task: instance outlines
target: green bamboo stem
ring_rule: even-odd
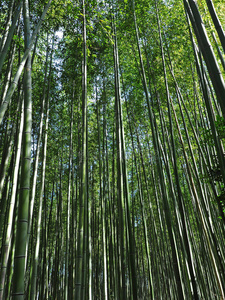
[[[184,5],[186,9],[193,27],[200,48],[207,66],[208,71],[219,103],[224,117],[225,119],[225,104],[224,100],[225,96],[225,83],[218,64],[212,47],[207,34],[204,24],[197,6],[196,2],[193,0],[184,0]]]
[[[102,168],[102,164],[101,145],[101,138],[100,127],[101,129],[100,122],[100,108],[99,99],[97,102],[97,109],[96,107],[97,113],[98,137],[99,167],[99,174],[100,194],[100,202],[101,210],[102,230],[102,238],[103,258],[103,275],[104,295],[104,299],[108,300],[108,283],[107,264],[107,260],[106,239],[106,234],[105,213],[105,195],[103,192]],[[97,84],[96,86],[96,99],[97,97]]]
[[[19,4],[14,15],[11,27],[10,28],[6,39],[3,44],[3,46],[0,52],[0,73],[1,75],[3,65],[8,51],[11,43],[16,26],[16,24],[19,18],[22,7],[22,0],[20,0]]]
[[[15,0],[12,0],[10,4],[10,6],[7,19],[5,26],[5,30],[4,34],[1,39],[0,44],[0,52],[4,46],[6,40],[9,33],[10,25],[12,24],[12,20],[13,12],[14,4]]]
[[[49,0],[49,1],[46,6],[38,23],[31,38],[28,46],[27,46],[22,59],[19,66],[14,78],[9,88],[3,103],[1,104],[0,109],[0,125],[2,122],[9,103],[15,91],[19,81],[21,75],[26,63],[29,56],[30,56],[31,50],[35,42],[42,23],[49,8],[52,1],[53,0]]]
[[[31,283],[30,298],[31,300],[35,300],[36,299],[37,291],[37,274],[39,255],[41,239],[41,233],[42,213],[43,199],[45,180],[46,161],[47,151],[48,127],[49,113],[49,99],[50,95],[48,93],[48,98],[46,111],[45,126],[44,144],[43,147],[42,164],[41,179],[40,192],[39,203],[37,219],[36,238],[37,236],[35,249],[30,278],[31,276]]]
[[[21,153],[22,137],[23,128],[24,122],[24,113],[23,104],[21,110],[20,126],[19,124],[18,137],[16,147],[16,154],[14,166],[13,176],[12,183],[12,187],[8,217],[7,227],[6,232],[6,236],[3,249],[0,274],[0,300],[3,300],[4,290],[5,286],[6,272],[8,264],[9,257],[11,249],[11,245],[13,225],[13,217],[15,212],[16,194],[18,180],[19,170],[19,165]]]
[[[83,284],[85,287],[84,268],[84,264],[85,259],[84,255],[85,249],[84,250],[85,229],[85,225],[86,215],[85,213],[87,205],[87,65],[86,42],[86,23],[85,6],[85,2],[86,1],[82,0],[83,29],[83,59],[82,82],[82,130],[83,128],[82,137],[82,155],[81,178],[80,203],[79,218],[79,224],[77,246],[77,256],[76,260],[77,262],[76,266],[75,283],[75,298],[78,300],[83,300],[83,295],[82,293],[85,289],[82,288]]]
[[[30,180],[31,160],[31,139],[32,117],[31,78],[31,57],[32,56],[28,55],[24,76],[24,117],[23,140],[23,155],[21,164],[20,197],[19,196],[18,215],[17,228],[16,241],[14,263],[14,274],[12,296],[13,300],[22,300],[24,297],[25,288],[24,284],[25,268],[26,244],[27,236],[28,216],[29,204]],[[29,12],[28,1],[24,0],[24,5],[23,9],[24,15],[24,20],[25,48],[27,48],[30,42],[30,29]]]
[[[38,137],[37,142],[37,147],[34,165],[33,179],[32,183],[31,196],[29,207],[29,213],[28,230],[28,234],[26,250],[28,252],[29,243],[32,225],[33,223],[33,215],[35,199],[37,182],[38,164],[39,162],[40,146],[42,138],[43,125],[44,115],[45,106],[46,94],[47,73],[48,65],[48,58],[49,54],[48,47],[48,37],[47,39],[47,48],[46,52],[45,69],[45,76],[43,86],[43,90],[41,106],[41,116],[40,120]],[[28,257],[26,255],[26,262],[25,266],[27,266],[27,261]],[[51,67],[52,53],[51,55],[50,64],[50,69]],[[49,70],[49,77],[51,75]]]
[[[213,3],[212,0],[206,0],[206,1],[208,8],[209,11],[215,27],[219,37],[221,44],[223,48],[224,53],[225,55],[225,34],[222,26],[220,21],[218,17]]]

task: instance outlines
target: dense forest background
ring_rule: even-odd
[[[0,5],[0,232],[0,300],[5,299],[90,299],[162,299],[205,299],[220,300],[225,299],[225,106],[225,2],[221,0],[94,0],[90,1],[56,0],[1,0]]]

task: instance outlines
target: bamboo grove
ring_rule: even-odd
[[[225,103],[225,3],[221,0],[95,0],[91,1],[55,0],[3,0],[0,4],[0,230],[0,300],[7,299],[66,299],[122,299],[173,299],[199,299],[225,300]]]

